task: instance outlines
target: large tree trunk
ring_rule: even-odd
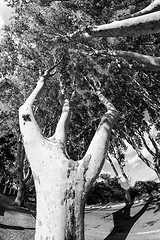
[[[37,86],[21,108],[20,109],[19,114],[20,126],[22,134],[26,153],[32,169],[36,189],[37,199],[37,214],[35,240],[41,240],[54,240],[80,240],[84,239],[84,206],[87,192],[98,175],[103,165],[112,128],[118,117],[118,113],[112,104],[99,92],[97,92],[99,98],[107,108],[107,112],[103,117],[92,141],[83,159],[77,162],[70,159],[66,153],[66,130],[68,125],[70,109],[69,102],[68,100],[65,101],[63,107],[61,117],[57,125],[55,133],[52,137],[47,139],[42,136],[39,128],[33,115],[31,107],[36,96],[44,84],[44,79],[48,76],[48,72],[44,77],[41,77],[37,84]]]

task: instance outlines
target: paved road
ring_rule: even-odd
[[[102,240],[106,238],[109,234],[113,228],[113,217],[112,213],[113,213],[117,211],[123,207],[123,205],[115,205],[110,208],[97,208],[90,210],[88,207],[87,209],[85,217],[86,235],[86,240]],[[160,240],[160,222],[159,211],[156,212],[156,205],[152,205],[150,206],[149,206],[147,211],[143,214],[133,226],[130,231],[126,239],[124,240]],[[144,204],[143,202],[139,202],[139,203],[134,205],[131,211],[131,216],[133,216],[140,211]],[[123,240],[123,235],[125,234],[122,234],[116,239]],[[115,237],[114,240],[116,240]]]
[[[22,211],[16,210],[14,209],[5,212],[4,216],[0,216],[0,240],[34,240],[34,231],[35,221],[33,217],[26,212],[26,210]],[[104,240],[109,234],[113,227],[113,215],[111,214],[122,208],[125,205],[120,204],[109,207],[95,206],[91,208],[87,207],[85,217],[85,230],[86,240]],[[149,206],[148,210],[144,213],[134,225],[125,240],[160,240],[160,224],[159,211],[156,211],[156,204]],[[131,216],[133,216],[140,211],[144,204],[145,203],[141,202],[134,205],[131,212]],[[123,240],[123,234],[117,239]]]

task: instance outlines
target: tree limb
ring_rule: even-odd
[[[19,108],[19,120],[21,132],[22,133],[24,142],[26,137],[27,141],[32,139],[33,142],[33,140],[35,141],[39,139],[39,140],[43,138],[41,132],[41,131],[34,116],[32,108],[33,103],[38,94],[44,85],[44,84],[49,77],[56,73],[56,70],[52,75],[52,72],[55,67],[55,65],[45,71],[45,73],[41,76],[40,77],[35,88],[30,95],[26,100],[24,104]],[[31,136],[30,131],[32,131],[32,135]],[[57,64],[56,65],[57,67]]]
[[[104,163],[109,142],[112,128],[117,121],[119,117],[119,113],[115,108],[113,104],[107,99],[105,97],[101,92],[100,90],[97,90],[96,93],[99,99],[104,105],[107,109],[107,111],[102,118],[100,123],[94,136],[86,153],[83,159],[82,160],[82,169],[85,173],[85,187],[86,191],[87,191],[89,187],[90,187],[97,177]]]
[[[123,59],[132,60],[133,60],[143,65],[143,67],[144,67],[149,70],[159,71],[160,69],[160,57],[156,57],[142,54],[134,52],[126,51],[122,51],[118,50],[120,51],[108,51],[108,55],[118,57],[122,57]]]
[[[95,50],[94,49],[92,54],[99,55],[108,56],[115,57],[119,57],[128,60],[133,60],[141,64],[143,68],[147,69],[145,70],[159,71],[160,69],[160,57],[151,56],[129,51],[113,50],[105,51],[107,50],[99,50],[101,51]]]
[[[70,101],[66,99],[64,102],[62,110],[61,116],[58,122],[56,127],[55,134],[54,133],[53,138],[57,138],[55,139],[61,141],[64,145],[65,146],[66,146],[67,134],[68,127],[70,118]],[[52,139],[52,138],[53,137],[49,138]]]
[[[155,170],[155,166],[154,165],[151,161],[146,158],[145,157],[141,152],[141,151],[131,137],[127,137],[127,139],[126,139],[128,142],[133,148],[137,153],[138,157],[149,167],[153,170]]]
[[[154,1],[145,8],[135,13],[130,15],[129,17],[133,17],[131,18],[135,17],[140,16],[154,12],[159,11],[160,9],[160,1],[158,0],[152,0]]]
[[[108,162],[109,161],[112,168],[117,178],[119,177],[118,172],[113,163],[108,153],[107,158]]]
[[[148,145],[145,139],[139,131],[139,133],[140,135],[144,145],[148,152],[154,157],[155,157],[155,154]]]
[[[160,11],[156,11],[158,12],[151,13],[136,17],[132,18],[130,18],[118,21],[114,21],[114,22],[102,25],[92,27],[88,27],[83,35],[84,38],[99,37],[114,37],[119,36],[123,37],[130,36],[136,36],[152,34],[160,32]]]
[[[154,157],[154,164],[157,166],[159,166],[159,160],[160,162],[159,158],[160,160],[160,151],[156,142],[151,135],[149,131],[147,131],[148,136],[150,140],[151,141],[154,148],[156,152],[155,156]]]

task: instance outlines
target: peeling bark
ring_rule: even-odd
[[[118,118],[119,114],[113,105],[102,95],[100,91],[97,91],[97,96],[107,109],[107,111],[102,118],[94,137],[83,159],[77,162],[70,159],[66,151],[66,132],[69,122],[70,108],[70,104],[68,100],[65,101],[62,109],[62,113],[56,128],[55,133],[52,137],[47,139],[43,137],[34,117],[32,110],[32,104],[35,98],[43,86],[45,80],[43,75],[38,82],[36,87],[23,105],[19,108],[19,118],[21,133],[22,133],[25,150],[32,169],[35,185],[37,197],[37,214],[35,239],[38,240],[42,239],[67,240],[84,240],[84,208],[86,196],[89,189],[101,170],[105,158],[111,132],[112,129]]]

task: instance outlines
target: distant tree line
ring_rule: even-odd
[[[105,178],[100,181],[96,181],[90,190],[87,197],[87,203],[88,205],[97,204],[106,204],[112,202],[121,202],[125,200],[125,195],[124,191],[120,185],[119,181],[117,177],[112,178],[108,175],[105,174]],[[150,196],[154,191],[158,192],[159,184],[154,181],[137,181],[132,188],[129,189],[130,195],[133,200],[133,202],[136,197],[140,198],[145,194],[149,195]]]

